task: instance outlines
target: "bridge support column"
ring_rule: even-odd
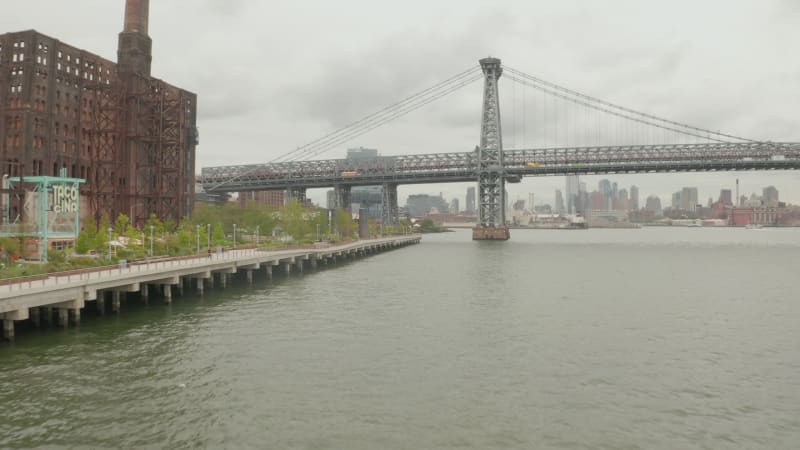
[[[52,307],[44,307],[43,306],[42,311],[45,321],[48,326],[52,326],[53,320],[53,312]]]
[[[384,183],[382,191],[383,196],[382,213],[382,225],[387,226],[393,226],[399,224],[399,213],[397,197],[397,184],[391,183]]]
[[[273,276],[273,267],[271,264],[267,264],[266,266],[265,264],[265,273],[266,277],[268,280],[272,280]]]
[[[184,293],[184,280],[182,279],[181,278],[177,286],[178,294],[181,297],[183,297]]]
[[[292,263],[288,261],[284,263],[283,262],[284,272],[287,277],[291,274],[291,269]]]
[[[170,304],[172,303],[172,285],[170,284],[164,284],[162,286],[165,303]]]
[[[39,328],[41,325],[40,309],[38,307],[34,307],[29,309],[29,317],[31,321],[36,328]]]
[[[248,284],[252,285],[253,283],[253,270],[251,269],[247,269],[246,274]]]
[[[197,292],[202,295],[203,293],[204,295],[204,279],[202,278],[197,278],[196,280]]]
[[[310,265],[312,270],[316,270],[318,265],[317,260],[314,256],[310,260]]]
[[[58,321],[59,325],[63,328],[67,328],[69,323],[68,318],[68,309],[64,308],[57,308],[58,316]]]
[[[15,331],[14,320],[10,319],[3,319],[2,321],[3,335],[3,339],[10,341],[14,341],[15,335]]]
[[[112,312],[117,313],[121,312],[121,297],[122,293],[116,290],[112,292]]]
[[[228,274],[224,273],[219,273],[220,283],[221,288],[225,289],[227,285],[228,278]]]
[[[210,276],[208,279],[208,288],[213,290],[215,282],[214,277],[215,276],[214,272],[211,272]]]
[[[149,294],[149,285],[145,283],[146,284],[141,284],[140,289],[140,294],[141,298],[145,300],[145,302],[147,301]]]
[[[96,309],[99,315],[101,315],[101,316],[105,314],[105,291],[98,291],[96,295],[97,295],[96,302],[95,300],[96,305]]]
[[[74,325],[78,326],[80,325],[81,317],[81,313],[79,308],[71,308],[67,310],[68,312],[68,316],[71,316],[71,320]]]
[[[292,187],[286,190],[287,195],[286,198],[287,202],[291,200],[295,200],[302,205],[304,205],[306,201],[306,188],[302,187]]]
[[[351,185],[334,185],[334,207],[338,210],[342,209],[350,212],[351,204]]]
[[[484,75],[484,89],[480,146],[476,149],[478,160],[478,191],[477,195],[478,211],[478,224],[473,230],[473,240],[507,240],[510,236],[508,228],[505,223],[505,180],[498,86],[498,80],[502,73],[501,61],[496,58],[484,58],[480,62]]]
[[[304,260],[300,258],[298,258],[295,263],[295,267],[300,274],[304,273],[303,272],[303,262]]]

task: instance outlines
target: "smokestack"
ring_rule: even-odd
[[[124,26],[123,32],[135,32],[144,35],[148,35],[149,2],[149,0],[126,0]]]
[[[149,0],[126,0],[124,23],[124,30],[119,34],[117,72],[122,76],[131,74],[150,75],[152,55],[152,41],[148,35]]]

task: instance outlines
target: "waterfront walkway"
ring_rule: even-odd
[[[95,301],[99,313],[104,313],[109,299],[112,312],[119,312],[121,299],[130,292],[135,292],[146,301],[155,288],[167,303],[171,302],[174,289],[181,296],[185,287],[193,281],[197,292],[202,293],[217,283],[224,288],[230,281],[232,273],[245,272],[248,282],[253,282],[253,271],[264,270],[267,279],[272,279],[274,266],[288,276],[292,271],[300,272],[344,260],[418,243],[421,238],[418,234],[357,241],[341,245],[274,251],[259,249],[230,250],[220,253],[141,263],[124,267],[99,268],[32,278],[0,285],[0,317],[3,327],[3,337],[8,340],[14,339],[14,322],[31,319],[37,327],[42,320],[50,324],[55,317],[61,327],[67,327],[70,323],[79,324],[81,311],[87,301]]]

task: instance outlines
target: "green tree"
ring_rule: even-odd
[[[339,209],[336,213],[336,217],[335,221],[337,229],[340,235],[344,239],[349,239],[353,237],[355,227],[354,226],[353,221],[351,215],[348,211],[343,209]]]
[[[311,231],[311,223],[308,219],[307,214],[307,210],[297,201],[292,198],[281,212],[281,221],[283,228],[294,240],[299,242],[304,240]]]
[[[97,232],[97,227],[93,217],[88,217],[85,221],[83,230],[79,234],[77,241],[76,239],[75,249],[78,254],[86,254],[91,250],[95,249],[95,243]]]
[[[114,229],[115,233],[119,236],[124,235],[130,237],[126,234],[130,226],[130,220],[128,216],[122,213],[118,215],[118,216],[115,222]]]

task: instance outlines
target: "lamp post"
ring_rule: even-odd
[[[108,236],[109,242],[108,240],[109,250],[109,261],[112,257],[112,244],[113,230],[110,226],[108,229]]]
[[[207,233],[208,249],[210,252],[211,246],[211,223],[207,224]]]
[[[237,226],[234,222],[233,227],[233,248],[235,251],[236,245],[236,230]]]
[[[200,252],[200,226],[198,223],[196,226],[196,241],[197,253],[199,256]]]
[[[152,225],[150,225],[150,255],[152,258],[153,254],[153,246],[154,236],[153,238],[154,226]]]

